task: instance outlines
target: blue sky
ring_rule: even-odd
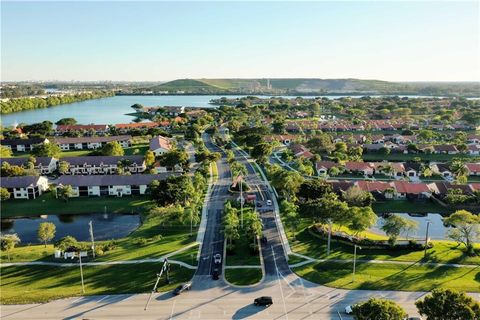
[[[1,2],[1,80],[100,80],[159,81],[181,78],[199,78],[298,77],[379,79],[397,81],[480,81],[479,2],[410,1],[328,2],[110,2]]]

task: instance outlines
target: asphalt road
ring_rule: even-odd
[[[198,269],[192,281],[192,290],[175,297],[171,292],[155,294],[146,311],[144,309],[149,294],[132,294],[82,297],[59,300],[44,304],[1,306],[1,319],[12,319],[248,319],[352,319],[344,313],[344,307],[367,299],[372,296],[387,298],[396,301],[412,316],[418,314],[413,302],[425,294],[421,292],[355,290],[335,289],[311,283],[300,278],[289,270],[273,210],[264,204],[259,210],[264,224],[264,234],[267,238],[267,242],[262,244],[262,253],[265,270],[265,276],[263,282],[256,286],[244,288],[228,286],[222,279],[215,281],[210,278],[214,267],[212,255],[223,252],[224,239],[221,230],[221,218],[224,201],[229,199],[228,185],[232,182],[227,161],[223,156],[217,163],[219,177],[212,189],[211,200],[208,205],[208,218]],[[237,151],[237,158],[246,165],[249,173],[246,178],[247,183],[256,190],[257,198],[265,204],[266,200],[272,198],[267,186],[259,178],[251,165]],[[265,295],[272,296],[274,304],[267,308],[253,306],[253,299]],[[205,135],[207,149],[214,151],[220,151],[217,147],[210,143]],[[475,294],[474,298],[480,299],[480,295]]]

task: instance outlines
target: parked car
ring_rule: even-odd
[[[267,206],[272,206],[272,201],[271,200],[267,200],[266,202]]]
[[[221,264],[221,259],[222,261],[221,255],[218,253],[213,256],[214,262],[216,264]]]
[[[254,301],[254,305],[257,306],[267,306],[267,307],[273,304],[273,302],[272,297],[268,296],[261,296],[263,297],[256,298]]]
[[[186,283],[179,285],[173,292],[174,295],[178,295],[185,291],[186,291],[190,290],[191,286],[191,283]]]
[[[212,273],[212,279],[214,280],[218,280],[219,278],[219,270],[216,268],[215,268]]]

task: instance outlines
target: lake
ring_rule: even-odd
[[[136,214],[106,214],[57,215],[45,215],[33,217],[17,218],[1,219],[1,233],[17,233],[21,240],[21,244],[34,243],[39,243],[37,233],[39,224],[43,222],[53,222],[56,226],[56,235],[52,242],[56,241],[65,236],[69,235],[74,237],[80,241],[90,241],[89,227],[88,223],[92,220],[95,240],[104,240],[121,238],[126,236],[140,226],[140,216]]]
[[[433,240],[441,240],[448,239],[447,234],[449,229],[443,225],[442,216],[439,214],[434,213],[430,213],[426,216],[419,217],[417,216],[411,216],[405,213],[394,213],[397,215],[404,217],[404,218],[418,222],[418,230],[409,233],[409,238],[425,240],[427,221],[428,220],[432,221],[429,227],[429,238]],[[380,229],[383,224],[384,218],[379,217],[375,226],[371,228],[372,231],[379,234],[385,235],[385,233]],[[401,236],[405,236],[403,233]]]
[[[176,95],[174,96],[162,95],[160,96],[117,96],[74,103],[61,105],[49,108],[24,111],[5,115],[1,115],[1,123],[5,126],[10,126],[16,123],[23,123],[30,124],[47,120],[55,122],[63,118],[72,117],[76,119],[79,124],[106,124],[127,123],[131,122],[134,118],[125,114],[133,112],[132,105],[138,103],[147,106],[181,106],[210,108],[215,106],[208,103],[212,99],[217,99],[222,97],[222,95]],[[324,96],[330,99],[334,99],[344,97],[340,96]],[[230,98],[243,97],[241,96],[227,96]],[[285,98],[294,98],[290,96],[281,96]],[[303,98],[311,98],[315,96],[306,96]],[[412,98],[420,96],[407,96]],[[257,96],[267,98],[269,96]]]

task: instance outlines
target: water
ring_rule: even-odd
[[[104,124],[127,123],[131,122],[134,118],[125,114],[134,112],[129,106],[138,103],[147,106],[162,106],[166,105],[173,106],[206,107],[216,107],[208,103],[212,99],[217,99],[222,97],[222,95],[215,96],[207,95],[179,95],[173,96],[163,95],[161,96],[117,96],[62,105],[44,109],[37,109],[3,115],[1,117],[1,123],[5,126],[10,126],[16,123],[23,123],[30,124],[47,120],[55,122],[62,118],[73,117],[81,124]],[[334,99],[344,97],[340,96],[324,96],[330,99]],[[230,98],[243,97],[241,96],[227,96]],[[302,98],[311,98],[316,96],[306,96]],[[294,98],[290,96],[281,96],[285,98]],[[420,96],[407,96],[413,98]],[[257,96],[267,98],[269,96]]]
[[[17,218],[1,219],[1,233],[17,233],[21,240],[21,244],[34,243],[39,243],[37,233],[39,224],[43,222],[51,222],[55,224],[56,228],[56,233],[53,242],[58,240],[63,237],[69,235],[74,237],[80,241],[90,241],[89,228],[88,222],[92,220],[95,240],[104,240],[121,238],[126,236],[140,226],[140,216],[135,214],[82,214],[80,215],[45,215],[26,218]]]
[[[430,213],[426,216],[421,217],[411,216],[405,213],[394,213],[407,219],[417,221],[418,223],[418,230],[408,233],[409,238],[420,239],[425,240],[427,221],[428,220],[431,222],[429,228],[429,238],[433,240],[443,240],[448,239],[447,234],[449,229],[443,225],[442,216],[439,214],[434,213]],[[383,224],[383,218],[379,218],[375,226],[370,229],[375,232],[384,235],[386,234],[380,229]],[[404,233],[400,236],[406,236]]]

